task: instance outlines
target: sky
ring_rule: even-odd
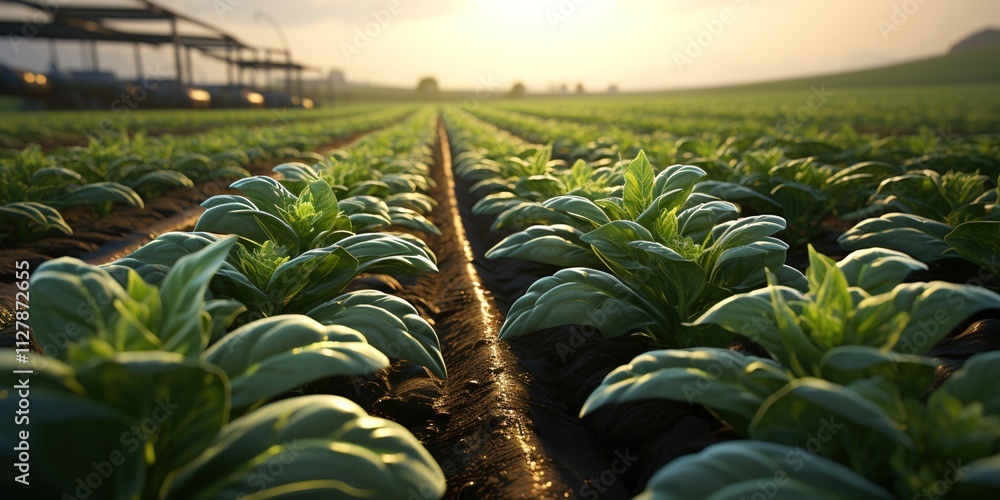
[[[531,91],[542,92],[563,84],[599,91],[614,85],[623,91],[701,87],[812,75],[876,66],[941,54],[968,34],[990,27],[1000,27],[1000,0],[408,0],[160,0],[163,5],[222,28],[247,44],[281,47],[282,41],[269,19],[287,36],[295,59],[318,68],[313,77],[339,68],[351,82],[414,88],[421,77],[433,75],[444,89],[505,89],[520,81]],[[0,62],[21,69],[43,71],[50,65],[49,42],[37,39],[16,45],[9,37],[0,43]],[[114,69],[122,78],[136,75],[132,46],[99,44],[100,69]],[[143,64],[172,75],[172,52],[166,48],[142,48]],[[196,55],[195,83],[223,80],[225,72],[220,64]],[[62,69],[82,67],[80,46],[73,42],[58,42],[57,53]],[[0,18],[31,22],[26,11],[0,3]],[[88,0],[76,3],[92,5],[107,0]],[[127,4],[128,0],[112,0],[114,4]]]

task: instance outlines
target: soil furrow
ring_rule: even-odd
[[[471,202],[461,200],[464,186],[457,186],[452,174],[448,138],[443,123],[439,122],[433,177],[438,185],[432,194],[439,203],[430,216],[442,231],[442,236],[428,236],[428,242],[438,255],[440,272],[407,285],[403,297],[421,303],[441,337],[444,356],[449,369],[449,379],[438,387],[432,404],[435,417],[410,427],[442,466],[449,480],[448,498],[575,498],[585,477],[597,477],[608,467],[577,418],[552,398],[542,394],[546,390],[535,383],[506,342],[499,340],[498,333],[502,318],[478,268],[481,243],[467,239]],[[401,400],[414,397],[401,386],[392,389],[390,399]],[[608,498],[627,496],[622,489]]]

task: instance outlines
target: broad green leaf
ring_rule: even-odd
[[[781,204],[771,197],[755,190],[749,187],[731,182],[711,181],[701,181],[695,187],[695,191],[713,196],[731,202],[755,207],[760,211],[768,213],[773,213],[781,210]]]
[[[716,324],[730,331],[744,336],[767,347],[782,350],[777,325],[771,300],[771,290],[765,288],[747,293],[730,297],[718,303],[693,322],[697,325],[706,324]],[[796,290],[786,287],[773,287],[788,301],[805,301],[805,296]]]
[[[419,314],[410,303],[396,297],[372,290],[363,290],[344,294],[309,311],[305,314],[325,325],[339,325],[354,329],[361,333],[370,344],[384,354],[393,358],[403,359],[426,367],[441,379],[445,379],[447,374],[439,340],[433,328]]]
[[[80,206],[89,206],[98,207],[108,204],[124,204],[141,208],[144,206],[142,198],[132,189],[124,185],[114,182],[98,182],[85,185],[52,202],[53,207],[66,208]]]
[[[75,481],[94,473],[94,463],[101,465],[111,459],[116,460],[115,473],[102,481],[101,493],[107,498],[139,497],[144,486],[143,480],[148,472],[142,445],[145,433],[133,434],[129,427],[141,424],[129,414],[111,405],[86,397],[85,390],[75,379],[71,368],[53,359],[46,360],[43,366],[38,366],[39,355],[31,366],[16,364],[12,355],[9,360],[0,360],[2,387],[12,388],[21,383],[11,371],[29,368],[35,369],[30,379],[30,464],[39,466],[31,467],[28,486],[16,484],[9,478],[4,478],[4,484],[11,488],[18,487],[25,488],[33,498],[58,498],[66,492],[74,492],[79,486]],[[0,434],[0,455],[8,464],[23,463],[14,447],[22,446],[12,424],[7,432]],[[14,418],[19,400],[13,394],[0,400],[0,409]],[[146,415],[151,424],[153,415]],[[140,399],[135,405],[144,404]]]
[[[129,183],[129,187],[135,190],[158,189],[165,189],[175,187],[193,187],[194,184],[191,179],[179,171],[164,170],[162,171],[150,172]]]
[[[324,180],[315,180],[310,182],[300,195],[297,204],[310,203],[317,214],[310,218],[310,226],[307,234],[313,235],[325,231],[338,229],[338,219],[340,215],[338,200],[330,186]]]
[[[281,163],[272,169],[274,172],[282,174],[284,182],[306,182],[321,179],[319,173],[315,168],[300,162]]]
[[[625,270],[634,270],[646,267],[640,262],[636,261],[636,251],[630,244],[634,242],[650,242],[654,241],[653,235],[643,227],[633,221],[616,220],[602,226],[580,237],[581,241],[592,246],[596,254],[617,274],[624,274]],[[685,260],[682,256],[677,255],[677,260]]]
[[[796,378],[766,399],[750,424],[748,433],[753,439],[757,439],[801,446],[819,434],[821,429],[826,429],[826,445],[832,447],[841,442],[850,442],[861,437],[866,439],[883,438],[887,446],[914,450],[914,444],[901,425],[894,421],[878,406],[849,388],[820,379],[808,378]]]
[[[726,249],[741,246],[774,234],[785,228],[785,221],[780,217],[767,215],[742,218],[732,221],[728,221],[715,226],[712,232],[712,239],[711,252],[719,254]]]
[[[262,319],[243,326],[226,335],[204,353],[203,359],[223,369],[232,383],[232,408],[246,408],[260,401],[272,398],[312,381],[333,376],[366,375],[387,367],[390,361],[366,342],[361,334],[350,327],[339,325],[325,326],[305,316],[287,315]]]
[[[685,500],[690,499],[721,500],[762,497],[775,500],[824,499],[887,500],[894,498],[888,492],[846,467],[833,461],[809,454],[801,449],[780,444],[756,441],[731,441],[713,445],[700,453],[679,458],[663,467],[653,475],[645,489],[636,499],[647,500]]]
[[[227,329],[231,326],[238,316],[247,310],[243,304],[235,300],[227,299],[214,299],[206,301],[204,309],[208,313],[212,320],[212,328],[210,335],[209,344],[213,343],[225,333]]]
[[[198,355],[207,345],[211,331],[204,328],[206,318],[211,319],[203,310],[205,303],[205,294],[211,281],[235,244],[236,237],[227,237],[220,240],[195,253],[180,258],[171,269],[160,287],[160,294],[163,306],[163,321],[159,324],[157,333],[164,343],[162,349],[186,355]]]
[[[555,275],[536,281],[521,298],[513,304],[500,331],[500,337],[504,339],[523,335],[550,327],[573,324],[594,326],[607,337],[615,337],[643,327],[654,320],[645,310],[646,306],[626,285],[608,273],[584,268],[572,268],[559,271]]]
[[[428,234],[441,235],[440,230],[428,219],[413,210],[406,208],[392,206],[388,211],[392,225],[403,227],[419,231]]]
[[[985,414],[1000,416],[1000,395],[995,388],[996,382],[1000,377],[1000,350],[975,354],[957,371],[950,376],[930,397],[934,398],[937,391],[950,394],[966,405],[983,404]]]
[[[426,214],[430,212],[437,206],[437,202],[427,194],[406,192],[407,193],[398,193],[388,197],[384,200],[387,206],[391,208],[394,207],[407,208],[421,214]]]
[[[32,275],[30,290],[34,297],[31,303],[31,326],[35,337],[48,356],[67,361],[74,343],[95,338],[109,340],[113,330],[112,325],[119,314],[113,305],[117,301],[130,301],[125,289],[105,271],[72,258],[64,257],[42,264]],[[136,342],[146,342],[148,349],[157,347],[147,339],[135,339]]]
[[[957,253],[971,262],[986,269],[994,276],[1000,275],[1000,221],[974,221],[961,224],[944,237],[945,242]]]
[[[46,231],[50,229],[54,229],[69,235],[73,234],[72,229],[56,209],[45,204],[33,202],[14,202],[0,206],[0,220],[7,220],[19,224],[29,223],[35,226],[38,231]]]
[[[925,356],[903,354],[868,346],[844,345],[832,349],[824,354],[819,363],[819,370],[822,378],[831,382],[844,385],[858,379],[881,376],[888,380],[898,381],[898,387],[901,393],[916,398],[920,397],[933,383],[938,363],[934,360]]]
[[[952,230],[951,226],[925,218],[908,214],[893,213],[866,220],[853,227],[838,238],[838,242],[842,248],[851,251],[867,248],[881,247],[902,252],[922,262],[930,262],[948,257],[949,246],[943,239]]]
[[[896,309],[909,312],[909,321],[893,350],[908,354],[922,354],[954,329],[979,312],[994,309],[1000,309],[1000,294],[980,287],[941,282],[903,284],[894,288],[890,293]]]
[[[279,218],[281,210],[296,202],[296,196],[282,186],[280,182],[271,177],[265,176],[254,176],[247,178],[241,179],[231,184],[230,188],[242,192],[258,209]]]
[[[576,224],[570,224],[579,229],[587,231],[611,222],[609,218],[599,205],[592,201],[582,197],[573,195],[559,196],[546,201],[541,205],[545,208],[566,214],[579,222]],[[579,223],[584,223],[582,228]]]
[[[495,216],[524,201],[524,200],[513,193],[509,192],[494,193],[482,198],[472,206],[472,213],[475,215],[490,215]]]
[[[416,237],[404,234],[373,233],[353,235],[339,240],[336,244],[342,247],[359,261],[359,271],[397,275],[416,275],[428,272],[437,272],[436,257],[423,241]]]
[[[780,240],[765,236],[762,240],[748,243],[738,247],[726,249],[716,260],[709,276],[711,282],[721,287],[737,292],[743,292],[758,288],[766,283],[766,277],[765,270],[776,272],[780,270],[784,264],[788,245]]]
[[[223,238],[214,234],[202,232],[170,232],[160,236],[119,260],[112,263],[112,265],[124,265],[134,268],[138,267],[136,263],[153,264],[158,264],[171,267],[182,257],[198,251]]]
[[[486,258],[516,258],[565,267],[584,267],[599,268],[603,266],[602,262],[594,255],[589,246],[580,239],[585,233],[571,226],[557,224],[555,225],[537,225],[516,233],[505,238],[486,253]]]
[[[324,498],[407,498],[414,492],[425,498],[440,498],[446,492],[444,474],[431,456],[405,428],[392,422],[368,415],[357,405],[342,397],[318,395],[298,397],[269,404],[228,424],[218,436],[214,445],[177,474],[163,498],[170,500],[197,498],[234,498],[254,494],[266,497],[292,492]],[[268,482],[258,473],[279,466],[284,473],[269,476]]]
[[[80,369],[76,377],[86,389],[86,397],[117,409],[130,417],[131,429],[120,429],[123,435],[116,444],[124,445],[129,452],[144,456],[149,468],[145,476],[144,497],[154,496],[173,470],[189,462],[209,447],[229,417],[228,384],[224,374],[214,366],[191,359],[186,359],[177,354],[153,351],[122,353],[111,359],[105,359]],[[52,431],[66,433],[74,427]],[[72,440],[72,434],[65,434],[65,439]]]
[[[870,294],[879,294],[887,292],[904,280],[906,276],[912,272],[927,269],[926,265],[904,253],[884,248],[868,248],[853,252],[836,264],[846,278],[849,285],[860,287]]]
[[[703,405],[729,423],[740,432],[744,432],[755,414],[768,396],[785,385],[789,380],[784,371],[773,361],[719,348],[694,348],[686,349],[651,351],[638,356],[629,363],[612,371],[591,394],[581,411],[581,417],[591,413],[598,408],[612,404],[651,399],[662,399]]]
[[[986,498],[996,493],[1000,488],[1000,453],[992,456],[974,461],[965,466],[961,473],[959,482],[953,494],[957,498]]]
[[[690,238],[696,242],[704,241],[715,225],[738,217],[740,209],[731,203],[724,201],[712,201],[707,203],[700,204],[682,211],[677,216],[679,233]]]
[[[387,197],[391,192],[389,186],[383,182],[371,180],[368,180],[352,185],[348,191],[347,196],[373,196],[381,199]]]
[[[338,246],[333,246],[309,251],[283,264],[276,269],[266,288],[266,292],[272,303],[278,306],[279,310],[290,313],[300,313],[308,310],[321,303],[336,297],[359,272],[358,261],[343,248]]]
[[[293,254],[297,254],[299,249],[299,238],[295,231],[284,221],[278,217],[263,211],[247,209],[244,205],[232,203],[210,207],[199,218],[194,228],[196,232],[209,232],[221,234],[234,234],[258,244],[271,240],[286,246]]]
[[[638,155],[624,170],[625,180],[625,188],[623,194],[624,205],[630,217],[634,220],[640,216],[652,202],[654,198],[654,187],[655,181],[654,172],[644,152],[640,151]]]
[[[501,213],[490,227],[491,232],[509,228],[517,229],[536,224],[567,224],[576,226],[580,224],[577,220],[565,213],[549,208],[538,202],[532,202],[522,201]]]
[[[697,166],[687,165],[672,165],[663,169],[660,173],[656,175],[653,193],[653,197],[659,197],[670,191],[679,190],[684,193],[683,198],[687,198],[698,181],[707,175],[705,171]],[[644,153],[639,153],[645,157]]]

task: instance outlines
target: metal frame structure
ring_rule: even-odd
[[[284,70],[286,74],[286,92],[292,93],[292,72],[296,74],[297,90],[302,91],[302,72],[309,67],[292,61],[291,52],[283,38],[284,49],[258,48],[247,45],[219,28],[168,9],[150,0],[130,0],[137,4],[135,8],[110,7],[97,5],[77,6],[60,6],[56,9],[40,0],[0,0],[0,3],[16,4],[41,11],[51,16],[51,22],[35,26],[37,32],[33,37],[54,40],[74,40],[90,42],[89,65],[97,71],[99,66],[96,46],[98,42],[134,43],[137,72],[142,73],[141,45],[172,45],[174,49],[175,72],[178,82],[193,85],[192,50],[197,50],[207,56],[227,63],[227,84],[233,86],[236,73],[236,84],[244,86],[244,70],[253,70],[255,82],[256,70]],[[169,34],[115,30],[108,26],[107,21],[166,21],[170,26]],[[209,31],[209,35],[190,35],[181,33],[177,25],[182,22],[189,23]],[[23,22],[0,20],[0,33],[16,34],[23,26]],[[285,54],[285,61],[271,61],[271,53]],[[81,45],[82,55],[87,59],[86,46]],[[54,46],[50,52],[56,65]],[[253,57],[243,56],[248,51]],[[262,52],[267,58],[260,58]]]

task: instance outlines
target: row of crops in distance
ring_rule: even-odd
[[[0,174],[0,242],[14,243],[28,241],[56,232],[72,234],[72,226],[62,217],[65,210],[82,207],[98,217],[105,216],[117,206],[143,207],[144,202],[176,187],[190,187],[203,182],[233,180],[249,176],[248,167],[281,160],[309,160],[317,163],[324,158],[311,151],[324,144],[393,123],[412,112],[413,108],[404,106],[349,114],[340,112],[330,118],[287,122],[250,127],[255,116],[245,116],[250,122],[221,125],[206,131],[185,135],[168,134],[152,137],[141,134],[108,136],[90,141],[84,146],[61,147],[45,153],[38,144],[0,151],[4,167]]]
[[[113,136],[186,132],[239,124],[247,126],[273,125],[278,123],[320,120],[361,114],[384,109],[385,105],[373,104],[355,104],[348,106],[307,110],[296,109],[204,110],[144,110],[135,113],[132,109],[111,109],[107,111],[53,111],[42,114],[36,113],[22,113],[9,116],[0,125],[0,147],[16,149],[21,149],[33,143],[56,146],[61,145],[74,145]]]

